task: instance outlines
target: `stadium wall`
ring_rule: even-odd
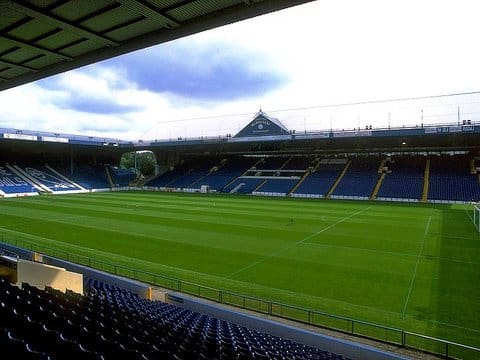
[[[145,298],[149,298],[151,295],[151,291],[149,286],[143,283],[114,275],[82,265],[77,264],[46,255],[42,255],[41,258],[43,263],[45,264],[63,268],[69,271],[79,273],[85,276],[109,283],[136,293]],[[1,243],[0,246],[5,249],[31,260],[38,258],[37,253],[14,246],[9,244]]]
[[[43,290],[47,286],[65,292],[67,289],[83,295],[83,277],[81,273],[69,271],[61,267],[20,259],[17,261],[17,285],[20,285],[24,282]]]

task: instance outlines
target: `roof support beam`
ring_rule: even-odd
[[[176,39],[210,29],[293,6],[309,2],[314,0],[250,0],[248,5],[243,1],[237,0],[230,6],[223,8],[218,0],[219,9],[205,14],[197,14],[197,6],[189,8],[188,4],[195,4],[194,0],[186,0],[168,1],[169,5],[162,7],[153,5],[144,0],[116,0],[106,2],[106,5],[97,10],[83,15],[81,19],[76,19],[73,24],[80,24],[84,21],[109,12],[119,7],[123,7],[127,10],[131,9],[133,18],[137,15],[151,19],[144,33],[139,33],[133,37],[120,42],[119,46],[107,46],[91,51],[82,51],[78,54],[71,57],[63,54],[69,46],[74,45],[78,40],[66,45],[50,48],[43,47],[37,43],[30,43],[9,35],[0,33],[0,43],[5,50],[0,51],[0,55],[12,54],[18,50],[33,49],[28,59],[18,62],[23,65],[27,65],[36,58],[47,55],[53,58],[35,72],[30,72],[10,77],[0,82],[0,91],[83,66],[158,44]],[[168,22],[169,12],[184,6],[185,13],[191,14],[176,27],[173,22]],[[74,0],[55,0],[50,7],[40,10],[46,14],[50,14],[56,7]],[[17,1],[23,4],[29,4],[34,1]],[[0,0],[0,12],[2,12],[2,4],[4,0]],[[78,41],[90,41],[84,37]],[[167,29],[170,23],[172,28]],[[76,0],[79,4],[83,1]],[[47,34],[43,32],[40,36]],[[108,36],[103,32],[103,36]],[[12,61],[10,58],[5,60]]]
[[[38,45],[33,45],[16,39],[8,35],[4,34],[0,35],[0,39],[13,45],[13,46],[17,46],[21,48],[24,48],[59,58],[63,60],[72,60],[72,58],[68,56],[62,54],[45,48]]]
[[[94,11],[87,14],[85,14],[81,17],[76,19],[75,24],[80,24],[87,20],[89,20],[101,15],[108,13],[108,12],[118,8],[121,7],[121,3],[115,2],[100,8]],[[72,0],[67,0],[70,1]]]
[[[107,46],[118,46],[118,43],[101,35],[88,30],[78,25],[75,25],[53,15],[47,15],[40,11],[29,6],[8,0],[1,3],[6,7],[8,7],[15,11],[23,14],[60,29],[71,32],[77,35]]]
[[[141,14],[149,19],[158,19],[170,26],[178,26],[181,24],[163,12],[161,12],[142,2],[138,0],[117,0],[118,2],[132,10]]]
[[[37,70],[33,68],[24,65],[16,64],[5,60],[1,60],[0,58],[0,65],[4,65],[6,66],[15,68],[31,72],[36,72]]]
[[[111,27],[107,29],[104,29],[105,33],[107,34],[118,29],[120,29],[130,25],[138,23],[142,21],[145,21],[146,17],[142,15],[139,15],[137,18],[133,19],[130,20],[124,23],[119,24]]]
[[[166,12],[177,9],[186,5],[188,5],[196,1],[197,0],[185,0],[178,2],[166,7],[162,8],[162,12]]]

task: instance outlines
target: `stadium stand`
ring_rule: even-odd
[[[264,158],[243,156],[217,157],[208,156],[185,160],[165,173],[147,182],[144,186],[155,187],[162,187],[200,191],[202,185],[207,185],[210,191],[245,194],[286,195],[297,197],[324,197],[330,195],[334,198],[369,198],[381,200],[419,201],[422,197],[426,161],[431,162],[429,177],[426,181],[428,186],[428,201],[480,201],[480,184],[473,156],[438,156],[428,159],[424,156],[411,156],[389,156],[382,161],[382,157],[358,157],[351,160],[345,159],[322,159],[305,156],[277,157],[272,156]],[[62,193],[130,186],[132,181],[136,178],[136,172],[131,169],[122,169],[108,165],[78,165],[71,169],[63,169],[59,171],[50,166],[6,164],[0,167],[0,196],[14,196],[36,194],[43,192]],[[383,172],[383,181],[377,182]],[[351,165],[345,169],[349,160]]]
[[[112,180],[115,186],[120,187],[124,187],[129,186],[132,181],[137,177],[137,175],[134,169],[125,169],[111,166],[107,168],[110,172]]]
[[[236,156],[223,158],[208,157],[185,160],[165,173],[149,181],[145,185],[151,187],[163,187],[199,191],[203,184],[208,186],[210,191],[229,193],[277,195],[289,195],[294,188],[293,196],[325,197],[337,180],[337,186],[333,188],[332,197],[361,198],[367,199],[371,196],[380,176],[378,170],[383,158],[377,157],[360,157],[352,159],[351,163],[341,180],[339,177],[348,159],[322,159],[305,156],[278,157],[270,156],[266,158]],[[425,159],[419,156],[387,158],[384,164],[385,179],[377,185],[379,200],[403,200],[408,199],[417,200],[421,198],[422,193],[423,175]],[[472,190],[463,196],[454,196],[447,199],[467,201],[475,198],[475,176],[465,173],[468,164],[465,162],[464,180],[471,185],[465,184],[462,188],[468,187]],[[117,185],[128,186],[128,181],[118,181],[113,170],[112,173],[113,182]],[[125,175],[127,179],[134,174],[127,169]]]
[[[180,164],[174,167],[173,167],[167,171],[163,174],[148,181],[145,185],[152,187],[165,187],[169,186],[169,184],[185,175],[189,170],[188,165],[184,164]]]
[[[31,183],[16,174],[7,166],[0,166],[0,191],[6,194],[13,195],[11,194],[32,193],[38,191]]]
[[[262,178],[250,178],[240,177],[222,189],[222,192],[227,193],[231,193],[250,194],[266,180]]]
[[[3,351],[10,351],[24,359],[62,359],[67,358],[96,359],[248,359],[347,359],[342,356],[263,333],[170,304],[146,300],[127,290],[90,279],[87,284],[87,295],[83,296],[69,291],[65,293],[48,288],[42,291],[23,282],[21,289],[0,277],[0,346]]]
[[[255,192],[281,194],[286,195],[295,185],[299,181],[300,177],[293,179],[269,179],[261,186]]]
[[[311,159],[304,157],[297,158],[293,157],[267,157],[260,160],[246,172],[239,180],[263,180],[261,181],[253,181],[246,184],[250,186],[240,188],[242,193],[252,193],[260,195],[288,195],[306,172],[307,165]],[[232,185],[236,186],[241,183],[237,181]],[[227,190],[233,189],[230,186]]]
[[[17,258],[28,259],[24,256],[22,256],[22,255],[7,249],[0,247],[0,256],[7,256],[13,258]]]
[[[155,187],[182,188],[187,188],[198,180],[208,175],[212,169],[214,167],[219,164],[219,160],[216,158],[205,157],[207,158],[191,159],[187,161],[179,163],[163,174],[157,177],[152,179],[145,184],[146,186]]]
[[[305,170],[311,165],[313,158],[309,157],[304,157],[299,156],[297,157],[292,157],[284,167],[284,169],[293,170]]]
[[[89,281],[89,287],[94,290],[96,298],[106,299],[105,306],[139,314],[153,321],[155,325],[160,323],[163,328],[156,331],[157,335],[163,331],[166,341],[162,343],[168,343],[174,359],[187,359],[191,358],[210,359],[222,359],[248,358],[255,359],[291,358],[302,359],[312,358],[319,359],[344,359],[344,357],[263,333],[241,326],[173,305],[155,301],[144,300],[134,294],[111,285],[96,281]],[[148,344],[149,339],[146,335],[142,340]]]
[[[280,169],[289,162],[289,158],[281,157],[265,157],[261,162],[256,165],[256,169],[275,170]]]
[[[332,160],[326,159],[320,161],[314,170],[295,191],[294,194],[308,195],[325,196],[333,184],[340,174],[343,168],[345,167],[346,159],[339,160],[335,159]]]
[[[196,182],[207,175],[211,170],[217,163],[217,158],[207,158],[205,159],[199,159],[191,164],[191,168],[182,176],[167,185],[170,187],[177,188],[188,188]]]
[[[396,157],[387,159],[384,166],[387,169],[385,178],[380,188],[377,199],[414,199],[419,200],[422,196],[425,161],[424,157]]]
[[[70,169],[63,169],[58,172],[77,183],[81,186],[86,189],[105,189],[110,187],[106,174],[104,165],[81,165],[73,167],[73,173]]]
[[[208,185],[210,189],[219,191],[231,182],[231,181],[240,176],[252,166],[256,160],[248,157],[236,157],[230,158],[223,159],[218,167],[214,167],[210,173],[199,181],[192,185],[191,188],[200,189],[201,185]]]
[[[368,199],[372,193],[379,175],[377,172],[380,162],[379,158],[373,157],[375,158],[356,158],[352,160],[352,162],[345,175],[341,180],[333,192],[331,197],[340,196],[367,198]]]
[[[49,192],[71,192],[85,190],[80,187],[67,178],[62,175],[49,166],[21,166],[17,165],[16,168],[24,177],[30,180],[30,182]]]
[[[428,199],[432,200],[468,201],[480,201],[480,184],[476,174],[471,174],[468,158],[460,156],[443,156],[439,157],[431,158],[430,167],[429,186]]]

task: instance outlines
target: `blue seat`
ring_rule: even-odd
[[[152,359],[240,359],[244,358],[275,359],[290,353],[293,358],[342,359],[336,355],[269,335],[170,304],[146,300],[126,290],[94,280],[88,279],[86,284],[87,296],[82,296],[70,292],[65,294],[53,289],[40,290],[25,284],[20,289],[10,285],[4,281],[0,281],[0,346],[7,346],[14,350],[24,358],[50,358],[115,359],[122,358],[147,360]]]

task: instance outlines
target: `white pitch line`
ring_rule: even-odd
[[[13,230],[9,228],[19,226],[28,225],[45,222],[58,222],[63,223],[62,219],[67,221],[73,219],[87,218],[90,216],[86,215],[72,215],[72,216],[57,218],[35,218],[26,216],[24,216],[33,220],[29,221],[26,221],[10,224],[0,226],[0,229]],[[13,215],[16,216],[18,215]],[[21,217],[23,216],[18,216]]]
[[[474,220],[470,214],[464,206],[464,211],[465,211],[468,217],[469,217],[473,224],[475,228],[476,229],[477,229],[477,225],[476,225]],[[479,234],[480,236],[480,231]]]
[[[328,248],[341,249],[356,251],[360,251],[374,253],[390,255],[397,257],[417,257],[418,255],[400,252],[384,251],[372,249],[355,247],[351,246],[344,246],[329,244],[306,242],[302,244],[305,246],[318,247]],[[428,259],[453,262],[464,264],[473,265],[480,265],[480,262],[467,261],[463,260],[454,259],[437,256],[431,255],[421,255],[421,258]]]
[[[230,278],[242,272],[262,263],[274,257],[279,254],[296,246],[303,243],[308,240],[320,234],[341,223],[371,208],[371,206],[368,207],[343,218],[336,222],[314,233],[295,243],[282,248],[276,251],[271,253],[265,257],[246,266],[224,277],[226,278]]]
[[[403,309],[402,316],[403,319],[405,316],[408,304],[410,298],[418,267],[419,263],[424,247],[425,241],[431,221],[431,216],[429,216],[422,241],[422,244],[419,252],[417,256],[417,260],[415,266],[412,278],[410,282],[409,290],[406,299]]]
[[[472,217],[466,209],[465,207],[463,208],[465,212],[472,222],[474,223],[474,219]]]
[[[431,233],[431,235],[439,235],[444,238],[451,239],[469,240],[473,240],[469,237],[460,236],[444,235],[440,233]]]

